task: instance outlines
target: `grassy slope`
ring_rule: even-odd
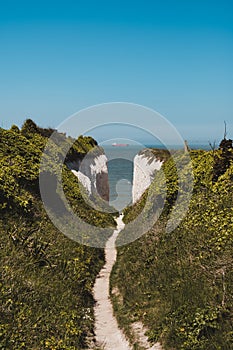
[[[14,350],[25,349],[71,350],[87,348],[87,338],[93,333],[93,298],[91,292],[95,278],[104,262],[104,253],[102,249],[86,247],[70,240],[56,229],[50,221],[43,207],[40,197],[38,183],[40,156],[47,139],[53,130],[40,129],[32,121],[27,121],[20,132],[16,126],[9,131],[0,129],[0,236],[1,253],[0,296],[1,300],[0,313],[0,349]],[[63,176],[64,186],[66,195],[74,209],[85,221],[102,227],[115,225],[114,218],[110,215],[98,213],[88,206],[80,194],[78,179],[64,166]],[[95,146],[94,139],[81,137],[68,154],[72,159],[85,153]],[[62,142],[55,151],[54,156],[58,156],[62,151]],[[72,142],[63,136],[64,142]]]
[[[211,152],[193,151],[192,155],[195,187],[189,209],[185,218],[172,233],[165,233],[165,226],[169,216],[175,196],[177,183],[172,159],[168,160],[163,166],[168,186],[168,195],[166,204],[161,218],[148,233],[130,245],[118,248],[118,258],[111,277],[111,287],[114,292],[112,297],[116,314],[120,324],[131,337],[130,324],[141,319],[148,329],[148,336],[152,343],[160,340],[163,344],[164,349],[207,350],[220,349],[229,350],[233,348],[233,327],[232,323],[233,315],[233,259],[232,255],[233,241],[233,199],[232,195],[233,175],[233,169],[232,160],[228,162],[223,161],[224,155],[222,151]],[[145,197],[135,206],[126,210],[125,221],[129,222],[137,216],[145,202]],[[155,194],[160,194],[159,176],[151,187],[151,191]],[[218,181],[212,182],[213,172],[220,169],[215,163],[221,164]],[[232,159],[232,151],[227,155]],[[133,348],[141,348],[135,343]],[[227,163],[227,167],[222,166]]]

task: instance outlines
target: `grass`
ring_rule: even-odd
[[[195,187],[189,209],[186,216],[176,229],[168,234],[165,230],[166,224],[173,206],[173,196],[172,189],[167,199],[163,213],[159,220],[148,233],[129,245],[118,248],[117,261],[111,276],[111,290],[119,290],[120,298],[112,295],[114,308],[119,324],[134,343],[130,324],[139,320],[148,328],[148,339],[153,343],[161,341],[164,349],[203,350],[230,350],[233,346],[232,338],[233,332],[232,320],[233,316],[233,259],[232,255],[233,241],[233,201],[232,194],[233,168],[232,164],[218,177],[218,181],[211,182],[211,170],[216,160],[210,152],[200,152],[196,151],[191,154],[193,161]],[[126,210],[126,222],[132,221],[144,204],[143,199],[136,206],[136,210],[132,207]],[[169,161],[164,164],[164,171],[167,176],[167,180],[174,184],[174,179],[168,179],[175,173],[168,169],[173,165]],[[120,235],[128,234],[126,229]],[[152,186],[157,192],[159,185],[157,182],[157,188]],[[138,348],[136,343],[133,348]]]
[[[39,128],[31,121],[27,121],[21,130],[14,126],[11,130],[0,129],[0,251],[1,264],[0,269],[0,350],[65,350],[88,349],[90,339],[94,338],[94,300],[92,294],[92,290],[95,279],[104,263],[104,250],[81,245],[65,236],[51,223],[41,201],[39,187],[39,167],[41,154],[48,137],[54,131]],[[113,215],[100,213],[89,206],[82,196],[77,178],[64,165],[63,172],[63,183],[66,196],[75,213],[86,222],[101,227],[108,227],[110,232],[114,230],[115,224]],[[68,156],[72,156],[72,160],[94,147],[96,143],[90,138],[80,137],[74,148]],[[57,134],[57,144],[52,151],[52,157],[58,159],[62,154],[64,144],[72,141],[63,135]],[[53,181],[52,185],[56,184],[56,165],[52,170],[48,161],[46,170]],[[55,204],[63,209],[62,202],[57,192]],[[82,232],[73,232],[77,235],[82,235]]]

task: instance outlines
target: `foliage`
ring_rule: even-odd
[[[68,155],[77,159],[95,146],[96,142],[91,138],[80,137],[72,148],[71,146],[74,140],[51,129],[41,129],[33,122],[28,119],[23,126],[21,131],[14,127],[9,130],[0,129],[0,226],[1,236],[0,240],[1,250],[0,293],[1,297],[0,316],[0,349],[14,350],[23,349],[71,350],[88,348],[88,339],[93,333],[94,318],[93,311],[94,301],[91,292],[95,279],[104,262],[104,253],[102,249],[86,247],[70,240],[61,233],[51,223],[43,207],[39,190],[39,170],[42,151],[49,137],[54,134],[52,151],[47,159],[46,171],[56,178],[56,161],[53,169],[49,164],[49,157],[56,159],[63,157],[68,144]],[[81,194],[78,180],[64,163],[62,175],[65,194],[73,209],[80,217],[89,223],[102,227],[114,227],[115,223],[113,216],[101,213],[88,206]],[[55,199],[59,200],[59,193]]]
[[[232,141],[231,139],[227,140],[225,137],[221,142],[219,147],[221,152],[221,154],[215,156],[215,160],[213,170],[213,180],[214,182],[217,181],[218,177],[224,174],[225,172],[229,167],[232,160],[233,160],[232,149],[233,148]]]
[[[167,196],[164,209],[160,219],[147,234],[128,246],[118,248],[118,258],[111,277],[111,288],[119,289],[120,301],[113,296],[116,314],[121,325],[125,327],[126,331],[130,329],[129,324],[142,319],[148,329],[147,336],[151,342],[162,341],[164,349],[203,350],[221,349],[226,350],[233,348],[233,331],[233,259],[232,255],[233,241],[233,199],[232,195],[233,173],[232,150],[228,150],[229,156],[228,166],[218,179],[213,179],[214,170],[216,159],[224,156],[221,149],[213,151],[191,151],[192,166],[194,175],[194,190],[186,217],[172,233],[166,233],[165,228],[176,197],[177,185],[177,176],[172,159],[167,160],[163,165],[167,186]],[[137,216],[145,202],[143,198],[136,205],[126,210],[126,219],[128,223]],[[162,178],[158,176],[149,190],[156,198],[164,188],[161,184]],[[177,161],[184,162],[181,178],[189,165],[183,155],[177,155]],[[152,202],[145,210],[145,219],[153,204]]]

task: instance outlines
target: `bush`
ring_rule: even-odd
[[[1,247],[0,290],[0,349],[14,350],[25,349],[73,350],[78,349],[84,349],[88,347],[88,337],[93,336],[94,318],[93,311],[94,301],[91,293],[94,281],[104,262],[104,254],[103,249],[92,248],[82,245],[70,240],[52,225],[44,209],[39,192],[39,169],[41,154],[51,130],[41,132],[34,122],[27,119],[20,134],[14,126],[9,130],[0,129],[0,229],[1,233],[0,242]],[[64,189],[67,197],[74,211],[87,222],[102,227],[114,227],[115,223],[113,216],[100,213],[89,207],[81,195],[78,180],[64,164],[63,175]],[[54,144],[52,157],[58,157],[63,154],[63,147],[65,143],[72,144],[73,140],[57,133],[57,145]],[[95,141],[90,138],[80,138],[79,147],[85,152],[93,147]],[[79,153],[76,148],[69,151],[78,157]],[[48,163],[48,170],[52,176],[57,169],[50,169]]]
[[[214,152],[196,151],[191,152],[192,163],[194,174],[194,189],[193,194],[186,217],[172,233],[166,233],[165,229],[174,201],[176,189],[176,174],[173,170],[173,161],[169,160],[163,164],[163,168],[168,186],[168,195],[164,210],[160,219],[148,233],[128,246],[118,248],[118,258],[111,277],[112,288],[117,287],[121,295],[121,301],[115,302],[117,298],[113,297],[118,320],[127,328],[130,323],[141,319],[148,328],[148,337],[151,342],[161,341],[165,349],[204,350],[220,349],[229,350],[233,347],[232,337],[233,333],[232,323],[233,315],[233,259],[232,255],[233,241],[233,199],[232,194],[233,176],[232,149],[230,153],[230,161],[223,174],[213,181],[213,173],[216,157],[222,157],[221,149]],[[143,199],[134,206],[126,210],[126,219],[128,223],[135,218],[145,203]],[[159,175],[151,186],[149,190],[157,196],[160,192]],[[149,202],[147,210],[154,204]]]

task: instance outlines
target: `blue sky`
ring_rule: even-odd
[[[233,136],[233,2],[224,0],[220,1],[181,1],[177,0],[145,1],[38,1],[0,1],[0,126],[7,127],[14,123],[20,125],[28,116],[42,126],[50,126],[55,127],[72,114],[83,108],[104,102],[119,101],[141,104],[154,109],[167,118],[180,132],[187,139],[193,141],[219,140],[223,134],[223,121],[227,120],[229,136]]]

